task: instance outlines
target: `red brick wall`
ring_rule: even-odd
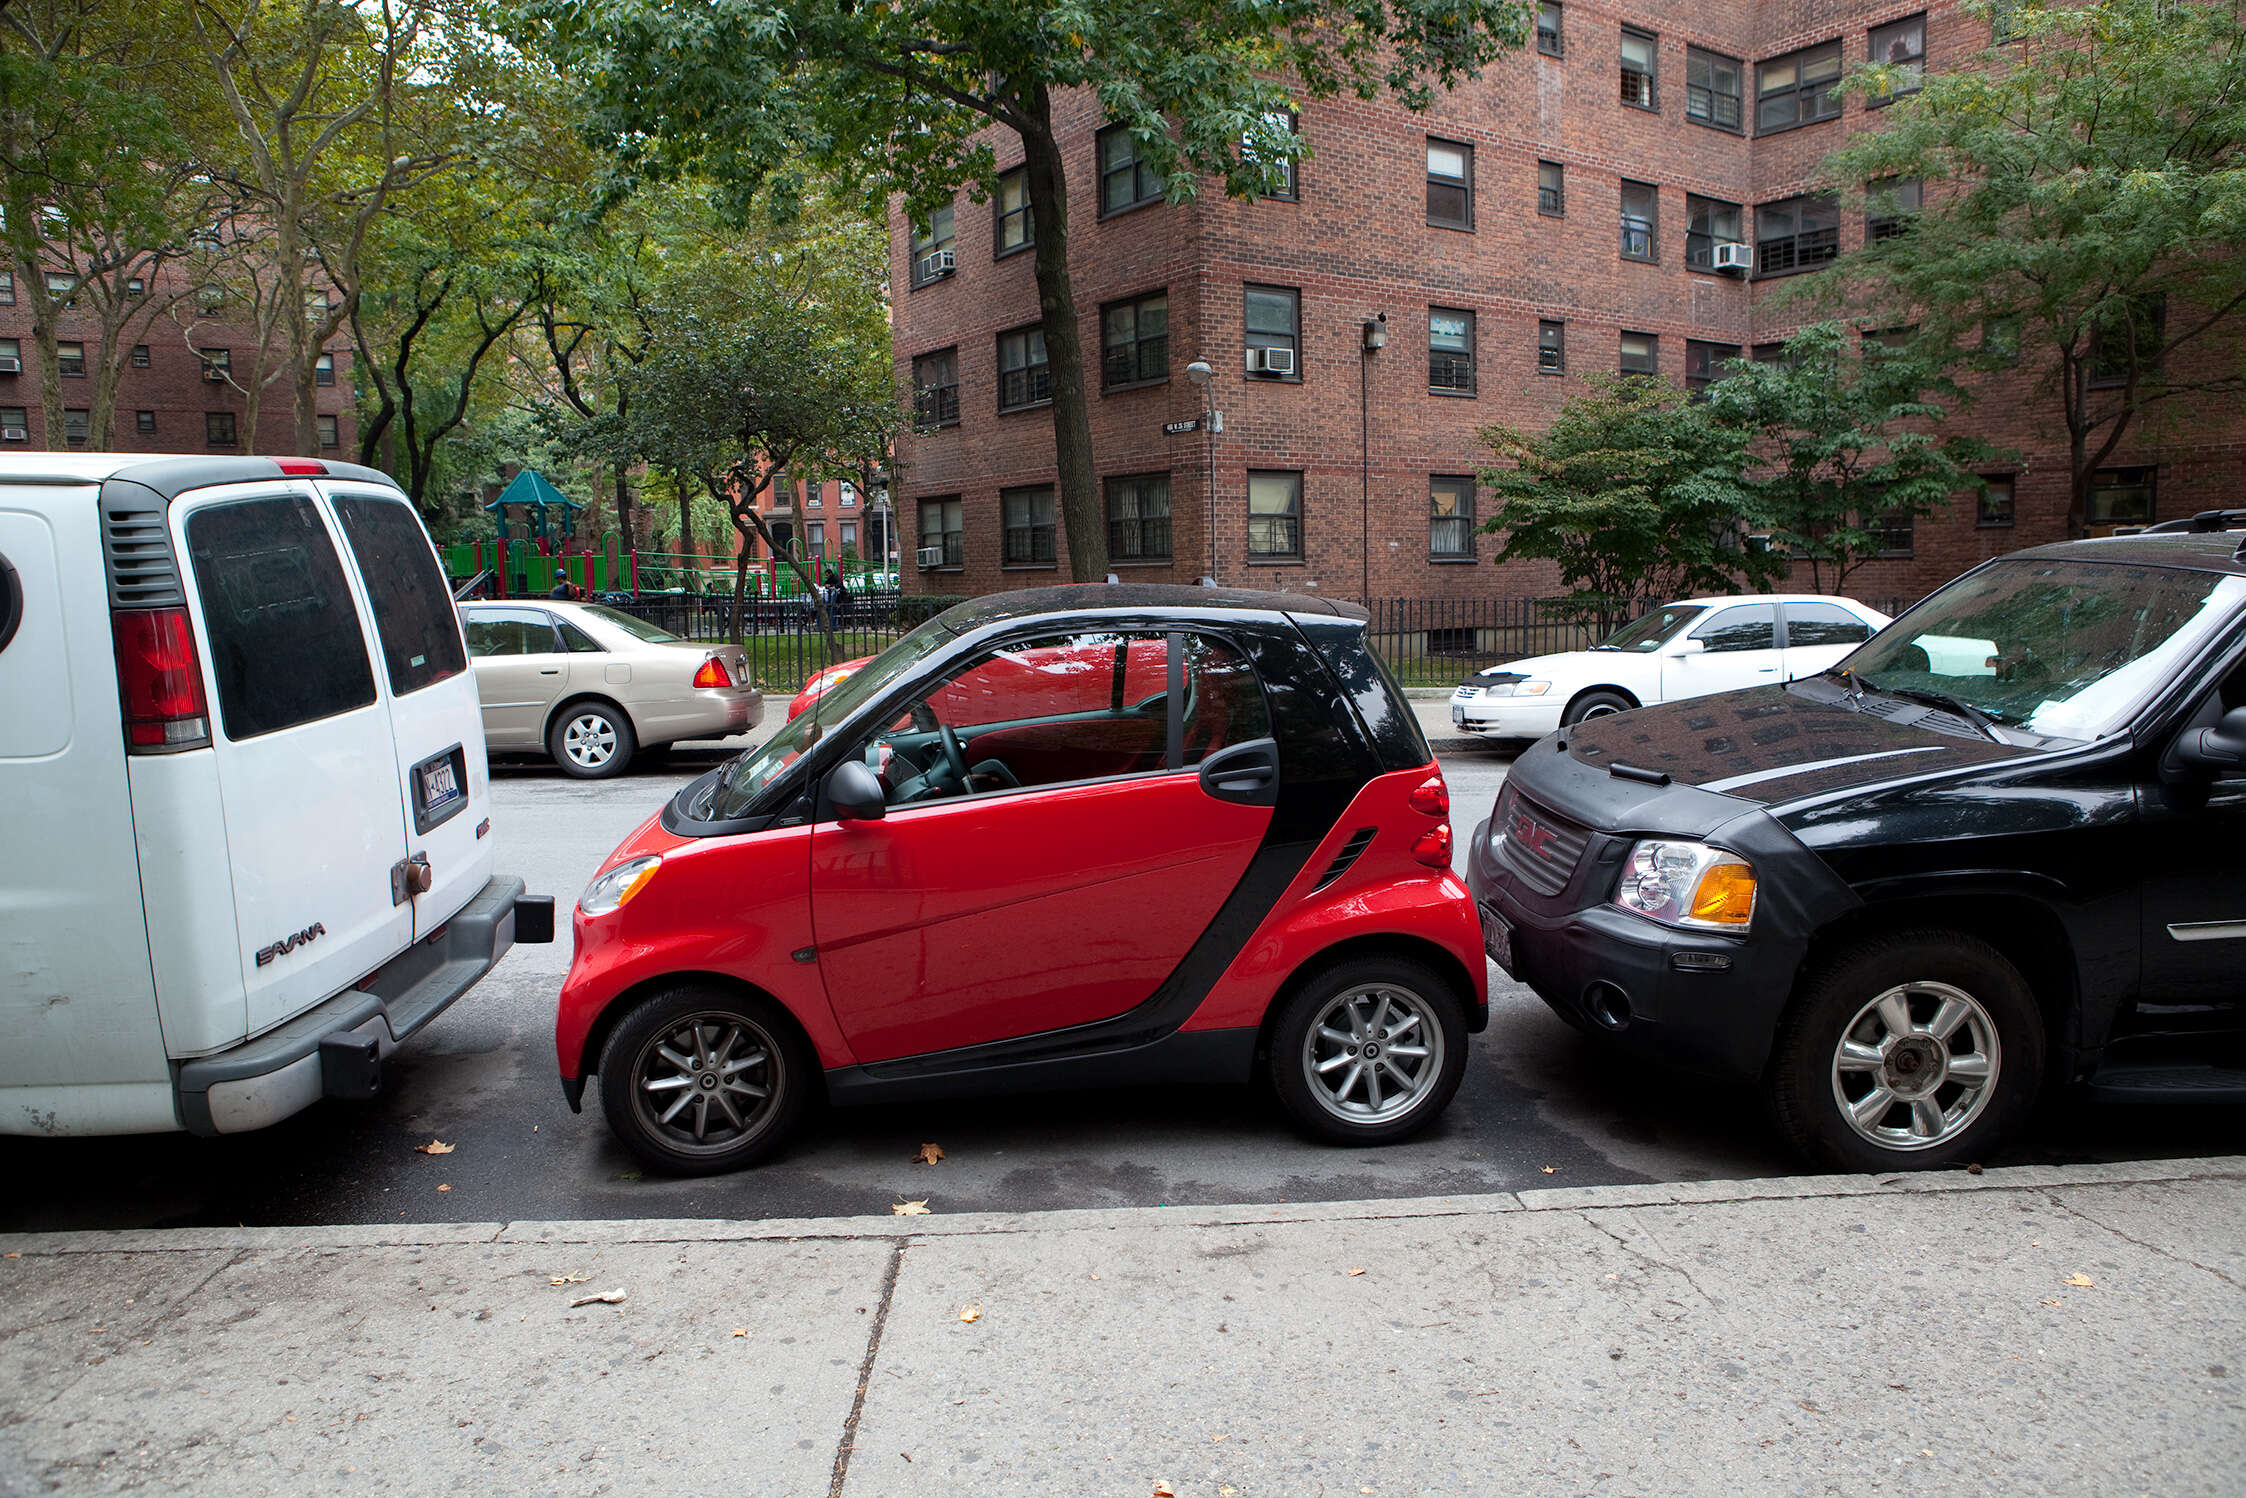
[[[1929,65],[1938,69],[1985,45],[1987,27],[1955,6],[1812,0],[1719,7],[1668,0],[1625,5],[1569,0],[1564,59],[1515,55],[1418,116],[1387,102],[1337,101],[1306,110],[1299,202],[1230,200],[1211,182],[1189,207],[1153,206],[1099,219],[1093,153],[1097,101],[1078,97],[1064,118],[1076,300],[1089,368],[1095,465],[1101,477],[1168,468],[1172,476],[1174,565],[1127,569],[1129,577],[1187,582],[1209,571],[1207,436],[1164,437],[1163,423],[1200,416],[1204,395],[1184,377],[1189,360],[1209,359],[1226,429],[1215,441],[1217,577],[1226,583],[1381,596],[1521,596],[1551,589],[1551,569],[1514,563],[1493,571],[1496,537],[1477,537],[1478,567],[1429,559],[1428,478],[1473,472],[1490,460],[1479,433],[1492,424],[1541,427],[1587,373],[1616,370],[1622,329],[1658,335],[1660,372],[1681,380],[1688,338],[1746,346],[1782,337],[1804,314],[1771,303],[1783,284],[1685,268],[1686,193],[1742,204],[1751,243],[1754,206],[1802,191],[1821,156],[1878,114],[1849,99],[1840,119],[1754,138],[1754,62],[1839,36],[1849,66],[1867,57],[1869,28],[1929,9]],[[1000,489],[1054,480],[1049,410],[997,413],[995,336],[1038,315],[1029,255],[992,260],[992,210],[961,194],[955,206],[958,272],[928,288],[908,289],[909,226],[891,215],[898,382],[909,389],[913,355],[959,347],[961,425],[904,439],[895,487],[909,591],[972,592],[1035,584],[1057,574],[1001,567]],[[2036,385],[2033,346],[2019,376],[1994,384],[1958,424],[2018,452],[2015,526],[1982,530],[1970,501],[1919,523],[1912,558],[1868,563],[1849,588],[1868,599],[1918,595],[1980,559],[2064,534],[2068,464],[2055,394]],[[2167,517],[2235,498],[2246,426],[2236,409],[2178,403],[2175,413],[2132,434],[2113,464],[2159,463],[2159,514]],[[1097,394],[1100,305],[1167,286],[1170,300],[1170,380],[1163,386]],[[1242,285],[1251,281],[1299,288],[1302,306],[1301,384],[1249,380],[1243,373]],[[1300,565],[1260,566],[1246,559],[1246,471],[1258,468],[1304,471],[1305,557]],[[1687,45],[1742,58],[1746,135],[1716,130],[1685,118]],[[1474,146],[1475,232],[1426,224],[1423,151],[1429,134]],[[1476,313],[1478,391],[1471,400],[1428,392],[1427,321],[1430,305]],[[963,499],[966,563],[958,572],[919,572],[911,563],[919,498],[957,494]],[[1659,36],[1657,112],[1619,103],[1619,28],[1626,23]],[[1659,185],[1658,263],[1619,258],[1621,179]],[[1537,372],[1538,320],[1567,323],[1567,377]],[[1538,160],[1567,167],[1566,217],[1536,213]],[[1368,359],[1369,421],[1359,406],[1360,324],[1385,312],[1388,344]],[[1862,218],[1843,211],[1842,248],[1861,242]],[[1019,144],[1000,136],[1000,167],[1019,161]]]

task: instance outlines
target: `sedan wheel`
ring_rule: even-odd
[[[1568,726],[1630,710],[1634,705],[1629,699],[1618,692],[1607,690],[1588,692],[1572,702],[1563,714],[1563,725]]]
[[[1451,985],[1423,965],[1405,958],[1372,957],[1345,961],[1306,980],[1286,1002],[1272,1035],[1271,1070],[1274,1086],[1297,1125],[1335,1143],[1371,1144],[1400,1139],[1425,1126],[1445,1108],[1463,1075],[1466,1044],[1463,1010]]]
[[[760,999],[688,987],[655,996],[630,1012],[611,1035],[600,1060],[602,1106],[613,1131],[643,1162],[671,1174],[706,1174],[739,1168],[770,1154],[793,1128],[804,1108],[809,1066],[791,1025]]]
[[[565,710],[552,726],[547,742],[554,761],[567,773],[578,778],[606,778],[623,773],[634,757],[636,742],[629,720],[616,709],[600,703],[578,703]]]

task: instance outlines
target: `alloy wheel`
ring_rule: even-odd
[[[773,1037],[761,1026],[739,1013],[707,1011],[687,1016],[659,1032],[643,1046],[632,1067],[632,1100],[643,1121],[673,1148],[689,1154],[715,1154],[730,1150],[761,1129],[779,1104],[786,1082]]]
[[[577,765],[588,770],[602,768],[614,757],[617,746],[617,733],[614,725],[603,715],[588,712],[579,714],[570,720],[563,733],[563,751]]]
[[[1311,1095],[1331,1115],[1355,1125],[1384,1123],[1410,1113],[1436,1085],[1444,1066],[1445,1044],[1441,1025],[1429,1001],[1413,990],[1393,984],[1365,984],[1338,992],[1320,1011],[1305,1034],[1301,1062]]]
[[[1978,1118],[1994,1095],[2001,1061],[1996,1025],[1981,1001],[1951,984],[1920,980],[1889,988],[1865,1004],[1840,1034],[1831,1063],[1832,1093],[1843,1117],[1859,1136],[1887,1150],[1924,1150],[1956,1138]]]

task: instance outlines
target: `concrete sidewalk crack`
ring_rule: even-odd
[[[1587,1210],[1578,1210],[1575,1214],[1589,1226],[1608,1237],[1627,1253],[1645,1264],[1679,1274],[1702,1301],[1713,1308],[1721,1304],[1700,1286],[1690,1270],[1683,1265],[1646,1252],[1594,1219]]]
[[[2224,1271],[2134,1236],[2075,1207],[2048,1192],[2043,1194],[2046,1200],[2064,1212],[2131,1244],[2172,1262],[2183,1264],[2211,1275],[2232,1288],[2240,1288],[2238,1281]]]
[[[829,1498],[841,1498],[871,1377],[905,1253],[911,1240],[897,1240],[888,1266],[869,1331],[869,1337],[852,1406],[843,1426],[833,1469]]]

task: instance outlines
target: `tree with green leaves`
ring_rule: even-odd
[[[2234,396],[2246,389],[2246,16],[2228,0],[2016,0],[2003,6],[2007,33],[2021,37],[1957,70],[1926,74],[1919,89],[1883,110],[1882,128],[1859,133],[1825,159],[1822,171],[1833,184],[1892,212],[1890,181],[1922,183],[1924,209],[1831,267],[1822,289],[1896,322],[1916,318],[1918,343],[1938,358],[1997,374],[2017,362],[2039,368],[2038,388],[2057,403],[2068,438],[2071,479],[2070,530],[2082,533],[2091,478],[2136,427],[2185,398]],[[1889,67],[1862,68],[1847,86],[1871,96],[1898,90]]]
[[[1554,563],[1572,596],[1554,601],[1555,611],[1593,623],[1602,636],[1620,626],[1643,599],[1732,590],[1744,583],[1765,587],[1784,572],[1784,562],[1747,545],[1740,525],[1751,495],[1743,480],[1748,437],[1669,381],[1627,376],[1595,376],[1589,394],[1570,400],[1541,434],[1502,425],[1487,428],[1481,437],[1501,462],[1480,475],[1499,508],[1481,528],[1504,538],[1497,561],[1535,560]]]
[[[1981,483],[1972,468],[1997,456],[1984,440],[1940,429],[1958,394],[1950,380],[1913,349],[1862,337],[1846,323],[1826,322],[1803,328],[1786,342],[1783,358],[1760,362],[1736,361],[1707,394],[1706,415],[1744,438],[1754,456],[1745,484],[1751,521],[1783,556],[1809,563],[1813,591],[1843,591],[1852,570],[1880,553],[1892,526],[1945,510]]]
[[[1174,203],[1192,199],[1206,173],[1241,196],[1268,190],[1303,149],[1286,122],[1299,99],[1388,94],[1415,110],[1527,39],[1534,7],[1525,0],[1272,0],[1245,6],[1218,0],[1120,0],[1053,7],[918,0],[843,6],[823,0],[524,0],[521,31],[593,92],[593,132],[616,152],[624,175],[703,173],[737,202],[808,161],[863,175],[878,195],[898,194],[917,223],[965,186],[980,199],[995,189],[1000,142],[1018,139],[1024,158],[1042,331],[1050,376],[1059,500],[1074,578],[1095,581],[1106,573],[1106,530],[1094,479],[1085,366],[1069,263],[1066,166],[1056,121],[1068,92],[1090,90]]]

